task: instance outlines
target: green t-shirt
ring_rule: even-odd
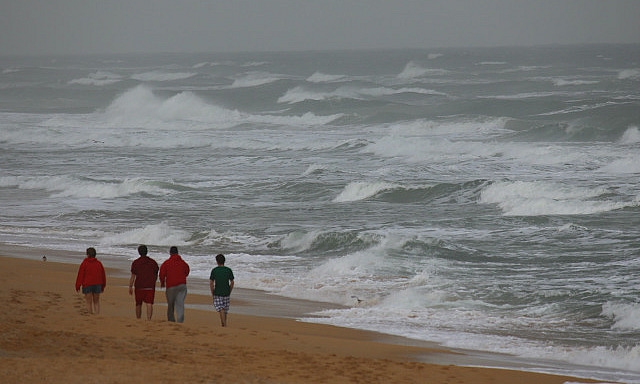
[[[210,280],[214,280],[214,296],[230,296],[231,292],[230,285],[230,281],[234,280],[234,276],[232,270],[225,266],[217,266],[211,271]]]

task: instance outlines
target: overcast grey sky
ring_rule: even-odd
[[[263,51],[388,48],[434,48],[438,47],[597,43],[640,43],[640,0],[223,0],[0,0],[0,54],[163,52]]]

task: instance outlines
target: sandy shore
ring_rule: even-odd
[[[129,296],[123,271],[111,268],[107,272],[108,286],[101,300],[102,314],[90,316],[85,310],[84,298],[73,289],[80,257],[75,265],[56,261],[71,262],[76,255],[66,259],[63,252],[48,251],[48,261],[42,261],[41,251],[0,245],[0,300],[6,304],[6,309],[0,312],[0,383],[11,383],[245,383],[505,383],[537,384],[593,381],[568,377],[509,370],[455,366],[457,353],[443,349],[381,342],[380,334],[323,325],[303,323],[289,318],[243,314],[268,312],[268,295],[252,295],[247,291],[233,298],[228,328],[220,327],[217,314],[208,309],[212,300],[209,296],[189,293],[184,324],[167,323],[164,291],[157,291],[153,321],[135,319],[133,298]],[[430,356],[437,356],[441,364],[423,363]],[[273,298],[274,305],[281,313],[287,310]],[[98,256],[108,268],[110,263]]]

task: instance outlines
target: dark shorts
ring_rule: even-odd
[[[82,287],[82,292],[83,294],[87,294],[91,293],[98,294],[102,293],[102,285],[90,285],[92,286]]]
[[[140,306],[143,302],[145,303],[154,304],[155,290],[156,289],[135,289],[135,298],[136,306]]]

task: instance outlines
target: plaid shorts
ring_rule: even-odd
[[[217,312],[224,310],[226,314],[227,313],[228,313],[230,305],[230,296],[214,296],[213,301],[214,306]]]

